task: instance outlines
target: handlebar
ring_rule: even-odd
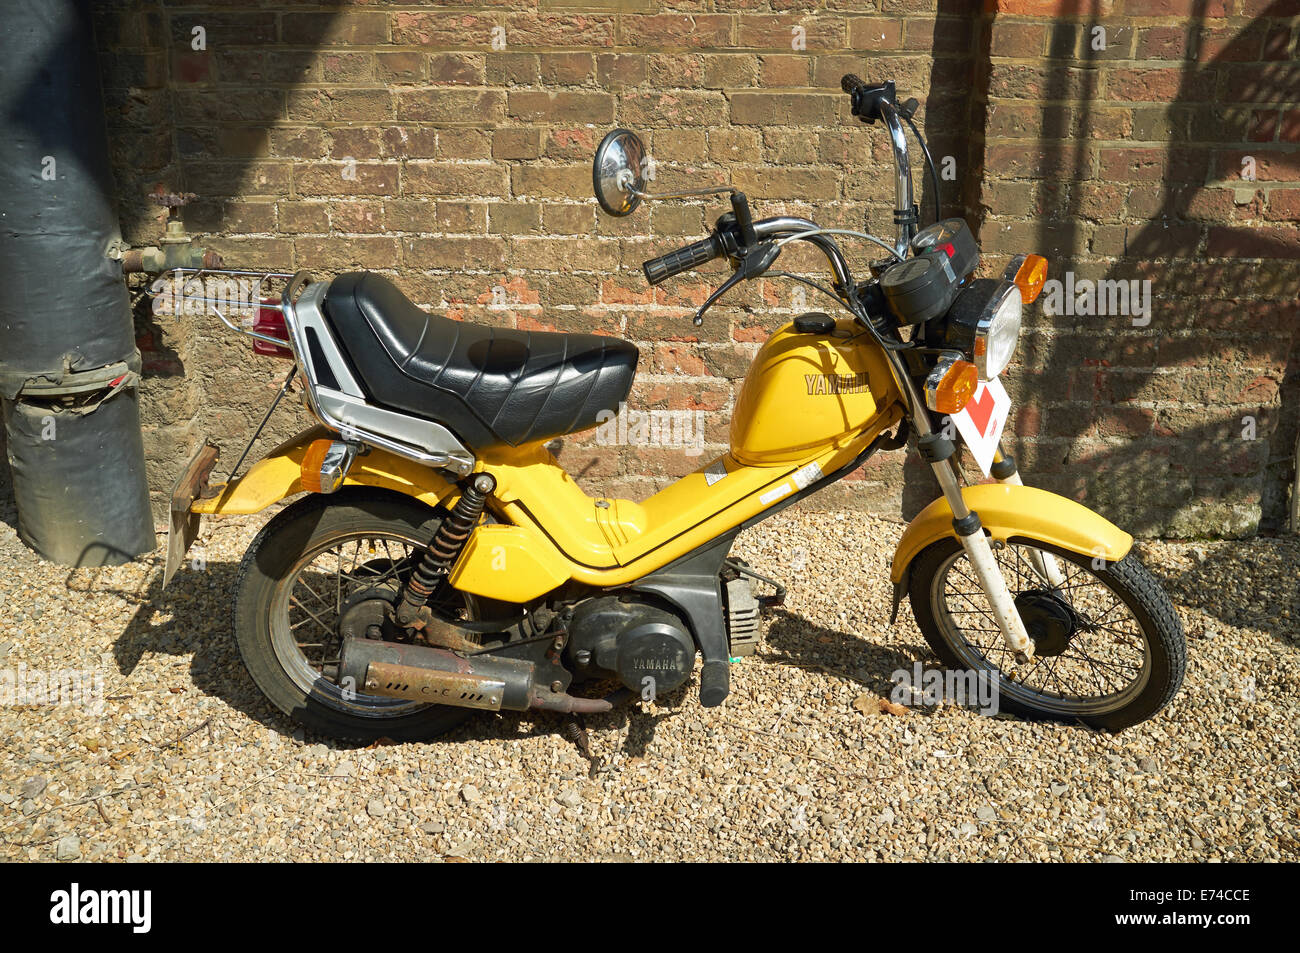
[[[720,221],[718,230],[706,238],[660,257],[644,262],[643,267],[648,282],[653,286],[682,272],[709,262],[730,252],[741,252],[757,245],[758,238],[747,197],[741,191],[733,190],[730,195],[735,229],[724,229]]]
[[[919,221],[919,213],[914,204],[910,159],[908,145],[900,117],[900,107],[897,101],[895,85],[892,81],[870,85],[854,74],[845,74],[841,80],[841,88],[852,98],[852,114],[871,125],[879,118],[888,130],[895,161],[896,183],[896,206],[894,218],[898,230],[896,253],[901,257],[905,257],[907,247]]]
[[[648,283],[654,286],[683,272],[715,260],[723,254],[722,243],[716,233],[703,239],[656,258],[643,262],[643,269]]]
[[[723,227],[720,223],[719,229],[706,238],[660,257],[646,261],[643,265],[648,281],[654,285],[684,271],[723,256],[729,244],[735,240],[723,234]],[[757,240],[776,239],[818,230],[817,224],[808,219],[790,216],[779,216],[752,222]],[[853,287],[854,281],[842,252],[833,237],[822,233],[804,239],[822,251],[838,286],[847,289]],[[708,245],[711,250],[708,257],[703,257],[702,249]],[[733,222],[730,227],[734,230],[737,226]]]
[[[853,73],[842,76],[841,88],[852,97],[852,114],[868,124],[880,119],[888,130],[895,161],[896,206],[894,219],[897,229],[895,252],[900,259],[906,257],[909,243],[919,224],[919,211],[915,205],[908,145],[901,118],[912,114],[912,103],[900,108],[893,81],[869,85]],[[745,248],[764,238],[787,235],[818,228],[808,220],[783,217],[753,223],[744,196],[733,192],[733,207],[736,213],[735,233],[729,242],[720,229],[704,239],[643,263],[643,270],[650,285],[654,286],[681,273],[714,260],[738,248]],[[822,248],[841,287],[851,287],[847,267],[836,243],[824,235],[810,241]]]

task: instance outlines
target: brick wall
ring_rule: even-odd
[[[1293,0],[996,0],[988,54],[981,235],[988,250],[1039,249],[1053,260],[1052,277],[1067,267],[1080,279],[1151,280],[1150,322],[1141,327],[1123,316],[1048,316],[1037,310],[1013,385],[1022,402],[1015,424],[1028,472],[1140,530],[1184,535],[1248,533],[1283,520],[1295,442],[1298,300],[1300,296],[1300,75],[1296,41],[1300,4]]]
[[[700,236],[725,206],[718,202],[655,204],[622,221],[599,215],[590,194],[590,154],[607,128],[625,124],[647,137],[661,188],[735,181],[763,214],[789,213],[890,234],[891,158],[881,131],[851,121],[837,81],[849,70],[928,100],[921,114],[937,157],[953,159],[939,198],[978,227],[991,271],[1015,251],[1039,250],[1052,257],[1051,277],[1152,279],[1152,321],[1034,314],[1009,385],[1023,402],[1013,426],[1028,479],[1073,494],[1143,532],[1245,533],[1282,512],[1294,429],[1287,378],[1295,325],[1299,119],[1295,0],[1144,0],[959,2],[944,0],[707,3],[641,0],[418,4],[184,3],[120,0],[99,9],[97,27],[127,240],[156,241],[160,217],[141,197],[157,180],[201,194],[185,221],[233,265],[335,272],[361,267],[388,273],[419,304],[441,314],[506,326],[614,333],[637,342],[643,354],[632,406],[702,411],[707,456],[724,448],[733,396],[753,353],[774,327],[817,301],[774,279],[739,289],[696,330],[688,317],[722,275],[717,265],[649,290],[640,261]],[[283,366],[249,356],[248,346],[207,321],[156,319],[140,308],[148,450],[160,492],[203,432],[219,437],[231,459],[277,387]],[[603,446],[590,434],[564,439],[559,458],[591,489],[639,498],[701,462],[677,448]],[[903,473],[897,453],[871,462],[830,501],[897,513]],[[1235,176],[1242,153],[1255,157],[1256,182]],[[815,259],[789,254],[786,267],[814,273]],[[287,412],[272,426],[273,436],[291,433],[297,421]],[[1254,440],[1242,440],[1242,416],[1254,418]],[[1094,25],[1106,30],[1105,49],[1093,50]],[[192,49],[199,27],[207,49]]]

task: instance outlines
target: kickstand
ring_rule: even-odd
[[[566,717],[562,730],[562,734],[575,745],[579,752],[590,763],[590,774],[594,777],[599,767],[601,759],[597,758],[593,753],[583,717],[579,714],[571,714]]]

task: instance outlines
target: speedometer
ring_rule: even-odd
[[[962,219],[952,218],[931,225],[917,233],[911,240],[910,247],[916,256],[931,251],[940,251],[949,259],[953,271],[960,280],[972,273],[978,264],[978,247],[970,230]]]

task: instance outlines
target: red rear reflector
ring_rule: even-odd
[[[955,248],[952,243],[948,243],[940,247],[949,258],[951,258],[955,255]]]
[[[262,301],[263,307],[259,308],[253,323],[253,332],[288,341],[288,332],[283,313],[279,310],[280,298],[267,298]],[[253,348],[255,353],[280,358],[292,359],[294,355],[290,347],[272,344],[261,340],[254,339]]]

